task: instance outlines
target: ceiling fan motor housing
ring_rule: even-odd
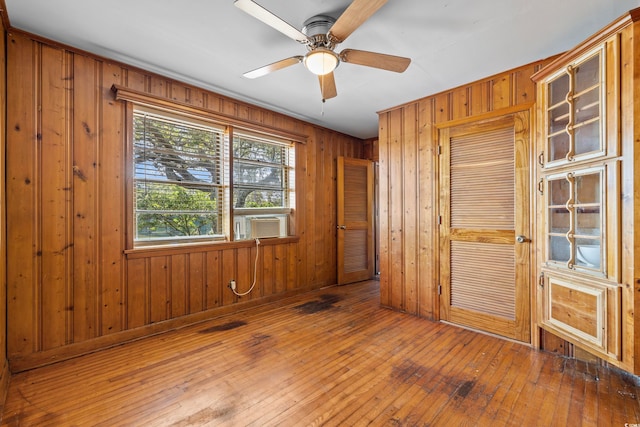
[[[309,38],[310,43],[309,48],[314,49],[318,47],[323,47],[329,49],[333,49],[334,43],[329,39],[327,34],[335,22],[337,20],[332,17],[325,15],[317,15],[306,20],[303,25],[302,32],[304,34]]]

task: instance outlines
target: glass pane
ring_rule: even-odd
[[[285,164],[286,154],[286,148],[281,145],[267,142],[261,142],[254,139],[250,139],[236,136],[233,142],[233,157],[236,159],[242,159],[265,163],[276,164]]]
[[[599,269],[601,266],[601,247],[599,239],[576,239],[576,248],[575,261],[576,265]]]
[[[569,142],[569,136],[566,132],[562,132],[549,138],[550,161],[565,159],[570,147]]]
[[[165,238],[177,236],[190,236],[220,234],[217,222],[217,189],[207,188],[191,188],[176,184],[170,184],[139,181],[135,186],[136,219],[137,239],[150,239]]]
[[[578,96],[574,100],[574,124],[576,125],[600,116],[600,93],[599,88],[595,88]]]
[[[564,178],[549,180],[549,198],[551,205],[560,205],[564,206],[570,198],[570,185],[568,181]]]
[[[221,177],[220,170],[220,144],[222,135],[216,130],[189,123],[182,123],[139,113],[134,113],[134,172],[136,178],[169,181],[175,181],[199,183],[220,183]]]
[[[549,233],[559,233],[566,234],[570,229],[570,212],[564,208],[549,209]]]
[[[142,213],[138,212],[136,215],[137,233],[136,240],[152,240],[193,236],[209,236],[219,234],[217,216],[209,213]]]
[[[593,57],[582,63],[575,68],[575,87],[574,92],[577,93],[581,92],[595,85],[599,85],[600,81],[600,55],[594,55]]]
[[[570,245],[568,240],[563,236],[549,236],[549,260],[563,262],[569,261],[570,257]]]
[[[563,103],[549,110],[548,115],[548,133],[551,134],[564,130],[569,122],[569,103]]]
[[[233,206],[236,208],[255,208],[278,207],[284,207],[284,190],[261,190],[253,188],[239,187],[235,187],[233,194]]]
[[[575,177],[576,193],[576,204],[599,204],[601,195],[601,177],[600,173],[592,173],[594,174],[582,175],[578,175]]]
[[[283,172],[282,167],[274,166],[265,166],[252,164],[248,164],[239,162],[234,162],[233,178],[233,182],[238,185],[247,184],[251,184],[257,187],[273,187],[277,189],[283,189]]]
[[[600,228],[601,226],[601,222],[600,207],[593,207],[589,208],[576,208],[576,234],[584,236],[600,236],[601,232]]]
[[[569,91],[569,78],[568,74],[563,74],[548,84],[549,103],[548,108],[566,99],[566,96]]]
[[[177,184],[153,183],[154,182],[136,181],[135,191],[136,209],[148,211],[207,211],[216,210],[217,206],[217,198],[216,189],[210,187],[194,188]]]
[[[597,120],[588,124],[578,127],[574,130],[575,146],[575,155],[585,154],[591,152],[596,152],[601,150],[600,125],[600,121]]]

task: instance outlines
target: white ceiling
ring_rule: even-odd
[[[402,74],[343,63],[335,71],[338,96],[322,104],[318,80],[300,64],[254,80],[243,78],[243,72],[295,55],[304,55],[306,48],[236,8],[231,0],[5,0],[11,26],[109,58],[145,69],[361,138],[377,136],[378,122],[376,112],[556,54],[572,47],[627,11],[640,5],[640,0],[390,0],[335,50],[349,48],[373,51],[413,58],[410,67]],[[262,6],[297,28],[309,17],[319,14],[339,16],[351,0],[255,0]]]

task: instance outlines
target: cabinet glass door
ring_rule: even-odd
[[[570,269],[580,268],[589,271],[603,271],[603,221],[602,202],[604,195],[603,168],[594,168],[586,170],[549,176],[547,180],[547,262],[565,265]]]
[[[603,131],[602,126],[603,88],[602,53],[598,51],[585,59],[567,67],[561,74],[547,84],[547,163],[570,161],[603,153]]]

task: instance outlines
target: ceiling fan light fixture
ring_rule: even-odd
[[[339,59],[337,54],[331,50],[322,48],[317,48],[307,53],[304,58],[304,64],[307,69],[314,74],[319,75],[325,75],[330,73],[339,65]]]

